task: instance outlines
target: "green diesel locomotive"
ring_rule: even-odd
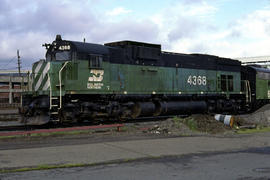
[[[20,112],[24,121],[28,122],[32,121],[45,123],[50,121],[59,122],[81,121],[95,119],[131,119],[139,117],[147,117],[211,112],[216,113],[235,113],[244,112],[269,102],[270,96],[270,71],[261,67],[242,66],[240,61],[203,54],[182,54],[161,51],[161,45],[130,41],[124,41],[109,43],[102,45],[64,40],[58,34],[52,44],[45,44],[46,50],[46,60],[41,60],[33,64],[29,91],[24,93]]]

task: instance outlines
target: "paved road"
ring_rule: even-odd
[[[214,179],[219,174],[223,175],[219,179],[223,179],[241,178],[246,179],[249,177],[270,178],[270,155],[269,151],[270,143],[270,133],[259,133],[259,134],[235,136],[229,137],[210,137],[205,136],[191,137],[130,137],[118,137],[112,138],[110,134],[107,139],[102,136],[98,139],[91,136],[70,138],[64,137],[59,138],[55,137],[34,140],[30,139],[22,140],[0,140],[0,169],[15,169],[27,167],[36,167],[46,165],[81,164],[103,164],[109,161],[119,162],[123,162],[127,159],[135,159],[139,158],[145,160],[129,163],[112,164],[101,166],[94,166],[86,168],[57,169],[49,171],[36,171],[20,173],[0,174],[0,179],[40,179],[44,177],[44,179],[88,179],[92,177],[95,179],[196,179]],[[165,156],[173,158],[161,158]]]
[[[265,180],[270,179],[270,147],[264,148],[255,148],[238,151],[231,151],[215,153],[208,153],[192,154],[180,156],[173,156],[154,159],[146,159],[128,163],[101,165],[92,167],[74,168],[59,169],[40,171],[24,172],[20,173],[0,174],[0,180],[9,180],[24,179],[33,180],[37,179],[41,180],[54,179],[63,179],[67,180],[80,179],[84,180],[93,179],[102,180],[106,179],[115,180],[140,179],[155,180],[162,180],[166,179],[171,180],[187,179],[192,180],[204,179],[209,180],[223,180],[233,179],[240,180]]]
[[[10,168],[14,169],[26,167],[33,167],[43,165],[76,164],[86,164],[101,163],[109,161],[128,159],[142,158],[157,157],[167,155],[184,155],[194,153],[227,151],[244,149],[258,147],[266,147],[270,146],[270,133],[261,134],[250,136],[225,137],[182,137],[151,139],[130,140],[118,141],[89,142],[89,138],[66,141],[54,141],[52,136],[45,140],[49,146],[42,146],[43,140],[37,141],[39,142],[26,141],[18,146],[13,144],[12,141],[7,143],[5,142],[0,143],[0,169],[5,169]],[[52,141],[51,145],[48,141]],[[7,149],[5,149],[5,145],[7,145]]]

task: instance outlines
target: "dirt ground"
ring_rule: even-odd
[[[148,122],[131,124],[128,124],[122,129],[128,133],[135,133],[139,131],[143,131],[145,133],[165,135],[175,135],[186,136],[215,134],[222,135],[230,135],[235,134],[236,131],[240,129],[253,129],[265,127],[270,127],[270,104],[268,104],[256,111],[251,114],[232,116],[233,120],[233,126],[231,127],[226,125],[221,121],[217,121],[213,115],[206,115],[200,114],[192,115],[188,117],[184,118],[176,117],[161,121]]]
[[[121,130],[131,134],[134,133],[142,132],[148,134],[164,135],[173,136],[188,136],[212,134],[233,134],[234,130],[233,129],[214,119],[214,117],[209,115],[205,115],[197,114],[199,115],[194,115],[184,118],[182,118],[176,117],[165,120],[149,122],[138,123],[130,124],[127,123]]]
[[[266,127],[267,125],[269,128],[270,124],[270,104],[268,104],[266,105],[254,112],[250,114],[240,115],[238,117],[240,120],[247,124],[254,124],[258,126],[262,126]]]

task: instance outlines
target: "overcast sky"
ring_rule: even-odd
[[[44,43],[51,43],[55,38],[56,34],[61,34],[63,39],[82,41],[85,37],[87,42],[104,44],[103,43],[120,40],[129,40],[142,41],[161,44],[163,50],[184,53],[204,53],[227,57],[242,57],[270,55],[270,0],[146,0],[138,0],[134,1],[128,0],[61,0],[0,0],[0,69],[11,69],[16,67],[16,52],[18,48],[21,53],[23,69],[30,69],[32,63],[40,59],[44,58],[45,50],[41,45]]]

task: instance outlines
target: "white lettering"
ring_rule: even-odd
[[[103,83],[87,83],[87,88],[90,89],[101,89],[103,87]]]
[[[195,85],[193,86],[199,85],[199,86],[201,85],[206,86],[207,84],[207,80],[206,76],[194,76],[190,75],[189,77],[188,75],[187,83],[191,85]]]

